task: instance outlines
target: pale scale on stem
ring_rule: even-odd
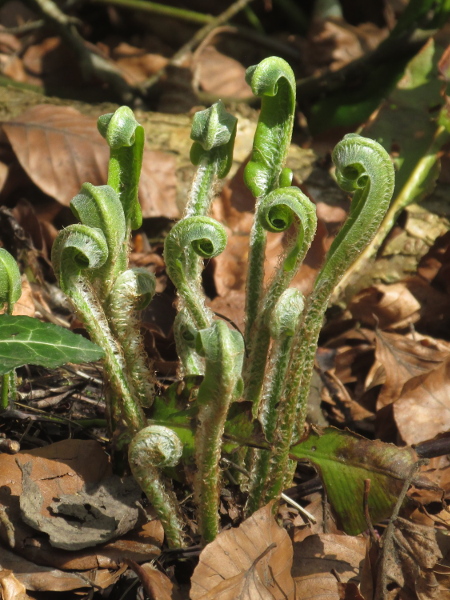
[[[205,358],[205,375],[197,395],[198,415],[198,424],[195,437],[197,471],[194,484],[195,496],[197,500],[199,527],[202,538],[207,543],[212,541],[219,532],[219,518],[218,514],[220,473],[219,464],[222,445],[222,437],[229,408],[232,401],[237,399],[242,391],[241,373],[244,350],[243,338],[239,332],[232,330],[222,321],[215,321],[210,328],[199,331],[197,337],[197,352]]]
[[[154,380],[155,378],[147,357],[140,331],[140,327],[136,312],[145,308],[151,301],[154,295],[156,286],[155,276],[144,268],[133,268],[125,271],[118,276],[108,298],[106,309],[112,332],[121,345],[126,363],[127,372],[136,390],[141,406],[150,407],[153,402],[155,390]]]
[[[251,514],[268,501],[265,497],[265,491],[271,463],[278,452],[278,444],[284,435],[279,426],[284,410],[282,392],[288,373],[289,358],[294,336],[301,320],[304,307],[304,298],[302,293],[294,288],[289,288],[281,294],[271,314],[270,333],[273,340],[268,366],[265,378],[259,417],[267,442],[272,446],[272,450],[254,450],[253,465],[250,477],[250,487],[246,510],[247,514]]]

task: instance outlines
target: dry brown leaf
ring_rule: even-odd
[[[68,440],[34,450],[22,452],[14,456],[0,454],[0,504],[4,506],[9,521],[14,524],[9,533],[4,526],[0,526],[0,537],[7,544],[13,544],[15,550],[28,560],[60,569],[84,570],[101,568],[116,569],[124,557],[140,561],[159,554],[163,538],[163,534],[160,522],[154,519],[140,528],[113,542],[91,549],[87,549],[74,552],[53,548],[47,540],[22,521],[19,503],[19,498],[22,493],[22,477],[15,459],[25,463],[34,460],[37,476],[39,475],[39,468],[50,498],[60,492],[61,486],[69,486],[69,491],[75,493],[82,485],[82,481],[95,483],[109,477],[111,469],[108,457],[97,442],[82,440]],[[50,462],[57,463],[53,466],[58,470],[51,479],[45,481],[48,466]]]
[[[416,444],[433,438],[439,434],[450,430],[450,359],[448,359],[437,368],[432,371],[414,377],[405,384],[399,398],[394,404],[394,416],[401,438],[408,444]]]
[[[356,295],[348,307],[354,318],[362,322],[365,326],[372,327],[377,326],[383,330],[387,328],[401,328],[416,322],[420,317],[420,311],[421,307],[420,303],[405,285],[404,282],[390,285],[379,285],[368,288]]]
[[[325,598],[329,600],[339,600],[338,582],[333,572],[337,573],[341,582],[346,584],[349,580],[359,581],[361,567],[366,553],[366,540],[361,536],[352,537],[334,534],[318,534],[307,537],[304,541],[294,544],[294,559],[292,572],[296,585],[296,600],[303,600],[307,598],[311,600]]]
[[[378,398],[377,409],[396,401],[399,397],[406,382],[416,376],[427,373],[437,368],[449,354],[449,349],[432,343],[427,339],[418,340],[410,339],[404,335],[376,331],[376,358],[385,369],[385,381]]]
[[[206,92],[210,93],[223,98],[248,98],[252,97],[252,92],[250,87],[245,80],[245,67],[238,61],[220,52],[214,47],[210,45],[202,49],[199,55],[196,57],[194,67],[194,83]]]
[[[159,54],[150,53],[143,49],[134,47],[125,42],[121,42],[111,51],[111,58],[115,63],[127,83],[131,85],[135,85],[144,81],[159,71],[166,66],[168,59]],[[100,46],[103,47],[102,43]]]
[[[3,124],[3,128],[20,163],[34,183],[43,191],[68,207],[73,196],[77,194],[85,181],[96,185],[104,185],[107,180],[107,168],[109,156],[109,149],[105,141],[97,131],[96,119],[83,115],[71,107],[44,105],[37,105],[13,120]],[[139,190],[139,195],[144,217],[158,217],[175,218],[179,216],[179,210],[176,204],[175,156],[156,150],[144,150],[143,164]]]
[[[158,570],[150,563],[139,565],[133,561],[128,560],[126,561],[129,566],[138,576],[149,598],[153,600],[179,600],[179,595],[176,589],[170,580],[165,574]]]
[[[256,512],[237,528],[224,531],[201,552],[199,564],[192,575],[190,596],[191,600],[294,600],[294,584],[290,573],[292,564],[292,544],[286,531],[278,526],[272,514],[272,502]]]
[[[87,577],[81,574],[65,572],[33,563],[10,551],[2,548],[0,555],[0,570],[5,569],[13,572],[21,584],[23,584],[27,590],[34,591],[43,591],[60,592],[74,590],[87,587],[91,587],[91,580]]]
[[[4,600],[29,600],[30,598],[26,593],[26,589],[24,585],[18,580],[10,570],[2,570],[0,573],[0,597]]]
[[[383,576],[389,589],[395,591],[402,590],[402,598],[418,598],[422,600],[441,600],[449,598],[448,591],[441,588],[437,580],[434,570],[439,571],[438,561],[443,557],[436,540],[436,532],[434,528],[413,523],[402,518],[397,518],[391,544],[386,537],[388,529],[383,539],[383,546],[377,568],[377,587],[382,586]]]
[[[349,583],[338,583],[338,591],[340,600],[368,600],[364,599],[360,592],[357,584],[351,582]]]

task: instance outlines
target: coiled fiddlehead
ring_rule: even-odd
[[[269,57],[257,65],[247,69],[246,78],[255,96],[262,98],[261,109],[253,145],[252,157],[245,169],[244,175],[246,184],[252,192],[255,197],[261,197],[279,186],[279,179],[287,154],[292,134],[295,104],[295,91],[296,87],[295,78],[291,68],[286,61],[277,57]]]
[[[192,125],[191,138],[194,142],[191,148],[190,161],[198,167],[191,189],[185,213],[185,217],[207,215],[214,192],[214,177],[224,178],[231,167],[237,120],[234,116],[226,112],[223,104],[220,100],[206,110],[197,112],[194,116]]]
[[[272,312],[280,296],[287,287],[297,272],[311,244],[315,234],[317,225],[317,219],[315,205],[296,187],[278,188],[260,200],[255,219],[259,221],[265,239],[266,231],[277,232],[286,231],[294,222],[296,226],[296,234],[291,240],[286,249],[276,273],[259,305],[259,310],[251,335],[247,340],[249,353],[245,368],[245,397],[254,403],[254,416],[258,413],[260,393],[265,370],[270,339],[269,327],[272,320]]]
[[[323,318],[331,293],[349,267],[374,236],[389,205],[394,189],[394,168],[389,156],[382,146],[374,141],[355,134],[348,134],[338,143],[333,152],[333,160],[336,166],[336,177],[343,190],[354,192],[349,214],[345,223],[330,247],[325,263],[316,280],[314,289],[308,300],[307,313],[294,343],[290,368],[292,376],[287,383],[285,394],[288,402],[298,402],[298,415],[297,419],[298,433],[302,433],[306,414],[307,396],[311,380],[315,352]]]
[[[89,183],[84,183],[79,194],[72,199],[70,206],[73,213],[84,225],[98,229],[103,233],[108,249],[107,256],[102,266],[97,268],[95,275],[91,280],[95,285],[96,290],[101,301],[106,298],[118,274],[126,268],[127,257],[124,249],[126,230],[124,212],[118,196],[111,186],[95,186]]]
[[[269,57],[256,66],[247,70],[246,78],[255,95],[262,98],[261,110],[254,139],[252,156],[244,171],[244,181],[256,198],[263,197],[281,185],[290,184],[291,177],[283,168],[292,134],[295,104],[295,78],[291,68],[284,60],[277,57]],[[249,342],[253,326],[257,316],[259,303],[262,295],[264,272],[265,235],[260,221],[256,218],[251,232],[249,266],[247,281],[246,329],[246,341]]]
[[[199,526],[202,539],[206,542],[212,541],[218,533],[219,527],[218,513],[220,472],[219,465],[224,428],[229,407],[232,401],[238,398],[242,390],[241,373],[244,349],[243,339],[241,333],[229,329],[224,321],[215,321],[210,328],[199,331],[197,338],[197,352],[205,358],[205,375],[197,395],[198,415],[198,425],[195,438],[197,470],[194,486],[198,505]]]
[[[133,268],[125,271],[118,276],[110,293],[106,307],[106,311],[112,331],[122,347],[127,368],[127,372],[137,393],[140,404],[149,408],[153,402],[155,388],[153,372],[149,365],[142,338],[139,332],[139,322],[136,316],[136,312],[146,307],[151,301],[154,295],[156,286],[155,276],[143,268]]]
[[[123,418],[130,432],[135,432],[145,426],[146,421],[143,413],[136,401],[135,391],[125,374],[125,361],[120,347],[111,333],[105,313],[92,286],[92,279],[95,279],[96,271],[104,265],[108,258],[108,245],[104,235],[99,229],[80,224],[68,227],[59,233],[54,243],[52,251],[52,263],[61,288],[71,300],[77,314],[84,324],[93,342],[100,346],[105,352],[104,362],[105,372],[112,389],[114,398],[120,399],[120,406],[112,406],[112,413],[116,420]]]
[[[212,312],[206,308],[204,301],[204,295],[201,289],[200,274],[193,267],[191,253],[202,258],[213,258],[222,252],[226,246],[227,236],[224,227],[212,218],[201,217],[187,217],[175,224],[165,240],[164,257],[168,274],[177,289],[182,301],[182,306],[188,310],[195,328],[202,329],[209,327],[212,321]]]
[[[133,438],[129,446],[128,458],[133,475],[155,509],[163,525],[169,547],[180,548],[183,544],[183,522],[181,518],[177,500],[175,495],[168,485],[161,481],[160,470],[169,467],[176,466],[182,457],[183,445],[174,431],[167,427],[156,425],[150,425],[138,432]]]
[[[131,231],[140,227],[142,223],[142,213],[138,198],[138,192],[139,180],[142,164],[145,136],[143,127],[136,120],[130,107],[122,106],[113,113],[107,114],[100,117],[97,124],[99,132],[106,140],[110,148],[110,157],[108,173],[108,185],[112,187],[118,195],[122,204],[126,222],[126,238],[127,242]]]

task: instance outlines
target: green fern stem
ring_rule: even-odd
[[[243,338],[239,332],[230,330],[224,321],[215,321],[210,328],[198,331],[197,346],[198,353],[205,357],[205,375],[197,395],[198,415],[198,425],[195,437],[197,471],[194,484],[194,490],[198,508],[199,529],[204,542],[211,542],[219,532],[219,521],[218,516],[220,475],[219,462],[221,454],[222,440],[227,414],[232,401],[237,399],[242,391],[241,373],[244,348]]]
[[[354,193],[350,211],[346,221],[330,247],[325,263],[316,280],[313,291],[308,299],[304,321],[295,340],[291,354],[290,371],[291,375],[285,389],[286,403],[297,403],[297,434],[302,435],[306,416],[308,394],[313,370],[315,352],[324,315],[332,292],[347,270],[373,238],[388,208],[394,189],[394,168],[389,156],[382,146],[373,140],[354,134],[348,134],[338,143],[333,152],[333,161],[336,166],[336,179],[343,190]]]
[[[156,285],[155,276],[143,268],[133,268],[125,271],[118,276],[111,291],[106,307],[106,311],[112,332],[122,348],[126,365],[127,375],[131,380],[136,391],[141,405],[148,408],[152,405],[155,391],[154,375],[148,360],[145,350],[136,313],[146,307],[154,296]]]
[[[126,233],[126,224],[123,209],[119,197],[112,187],[107,185],[101,186],[95,186],[89,183],[84,183],[81,188],[80,193],[73,198],[70,204],[70,208],[77,219],[84,225],[101,230],[105,238],[108,249],[107,257],[103,265],[97,268],[91,277],[91,281],[102,304],[108,296],[117,276],[126,269],[127,257],[123,252]]]
[[[291,139],[295,106],[295,77],[288,63],[277,57],[269,57],[257,65],[247,70],[246,79],[255,95],[261,98],[261,110],[254,139],[252,156],[244,171],[244,180],[254,196],[260,199],[281,185],[284,187],[290,185],[291,173],[282,172]],[[247,344],[251,345],[252,332],[263,290],[265,242],[265,233],[259,220],[255,219],[250,238],[249,268],[247,279],[246,322],[245,340]],[[256,208],[258,212],[260,201],[258,199]]]
[[[284,427],[286,419],[290,419],[282,394],[288,372],[289,359],[294,335],[297,330],[302,317],[304,306],[303,294],[295,288],[284,290],[272,313],[270,332],[274,340],[271,351],[269,364],[266,376],[259,417],[267,442],[272,446],[272,450],[255,450],[253,467],[251,472],[249,496],[246,507],[246,511],[249,516],[269,500],[264,496],[268,478],[274,459],[279,453],[279,446],[285,434]],[[284,476],[284,471],[279,473],[280,477]],[[295,412],[291,417],[295,418]]]
[[[119,196],[124,212],[126,224],[126,232],[123,252],[127,257],[128,249],[127,245],[132,230],[139,228],[142,223],[142,213],[138,198],[139,179],[142,165],[145,136],[143,127],[136,121],[133,111],[128,107],[122,106],[113,113],[102,115],[98,120],[97,126],[100,133],[106,140],[110,148],[110,157],[108,171],[108,185],[112,187]]]
[[[68,227],[59,233],[54,243],[52,251],[52,263],[62,291],[70,298],[76,313],[85,326],[93,342],[102,347],[106,355],[103,359],[106,376],[116,402],[121,402],[111,407],[111,415],[117,421],[124,420],[129,433],[137,432],[146,425],[145,417],[136,399],[136,392],[126,374],[126,365],[122,350],[111,333],[107,318],[90,281],[90,273],[95,279],[95,271],[104,265],[108,256],[108,246],[104,235],[99,229],[80,224]]]
[[[296,187],[283,187],[272,192],[260,200],[255,219],[260,223],[265,237],[267,231],[279,233],[286,231],[295,223],[297,229],[280,260],[280,264],[259,306],[259,312],[254,322],[252,339],[248,342],[248,356],[245,362],[244,372],[245,390],[245,398],[253,402],[253,412],[254,416],[258,415],[260,400],[261,390],[266,370],[267,356],[270,343],[270,333],[269,329],[272,321],[272,312],[281,295],[293,279],[302,263],[315,235],[317,224],[315,205]]]
[[[166,238],[164,250],[164,256],[167,272],[175,286],[182,301],[180,308],[186,308],[195,328],[199,330],[208,328],[212,324],[213,314],[205,305],[205,296],[201,287],[200,272],[193,278],[189,266],[191,266],[191,252],[205,259],[213,258],[222,252],[226,246],[227,238],[224,227],[212,218],[203,216],[187,217],[175,224]]]

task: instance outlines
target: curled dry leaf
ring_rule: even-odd
[[[131,560],[126,560],[128,565],[136,574],[139,578],[149,598],[156,600],[179,600],[179,595],[170,580],[165,574],[158,570],[150,563],[140,565]]]
[[[385,381],[378,398],[377,405],[378,409],[396,401],[399,397],[406,382],[414,377],[428,373],[440,366],[449,354],[449,347],[444,345],[431,342],[426,338],[420,340],[416,339],[410,339],[404,335],[376,331],[376,358],[385,369]]]
[[[294,600],[294,584],[291,574],[292,558],[293,554],[291,541],[286,531],[278,526],[272,514],[272,502],[256,512],[237,528],[222,532],[216,539],[204,549],[200,556],[200,561],[192,576],[190,596],[192,600]]]
[[[436,530],[432,527],[417,524],[398,517],[391,532],[387,529],[383,537],[383,543],[377,563],[377,598],[385,597],[382,592],[387,589],[396,593],[395,597],[410,598],[420,598],[420,600],[448,600],[448,591],[440,586],[436,576],[441,569],[438,563],[442,558],[442,554],[436,540]],[[401,596],[397,595],[401,589]],[[388,538],[388,534],[393,537]]]
[[[91,580],[82,574],[65,572],[60,570],[38,565],[23,558],[12,552],[2,548],[0,555],[0,573],[5,570],[9,570],[13,572],[20,583],[24,585],[27,590],[34,591],[40,591],[63,592],[87,587],[91,587]]]
[[[310,536],[301,542],[294,544],[294,560],[292,574],[296,584],[296,599],[321,600],[337,600],[341,598],[338,588],[337,574],[341,583],[346,583],[350,581],[359,581],[361,567],[365,557],[366,549],[366,542],[362,536],[355,537],[333,534],[319,534]]]
[[[15,577],[12,571],[8,570],[2,570],[0,573],[0,595],[3,600],[28,600],[30,597],[26,593],[26,589],[24,585]]]
[[[240,62],[220,52],[212,46],[208,46],[202,49],[195,61],[194,83],[205,91],[222,98],[230,97],[235,98],[248,98],[252,97],[252,92],[250,87],[245,80],[245,68]]]
[[[45,193],[67,206],[71,200],[79,191],[82,184],[87,181],[95,185],[106,184],[109,149],[105,141],[97,131],[96,119],[83,115],[72,107],[47,105],[39,105],[31,108],[15,119],[3,124],[3,129],[20,163],[34,183]],[[180,215],[176,203],[175,156],[156,150],[145,150],[139,190],[139,195],[144,217],[163,216],[167,218],[175,218]]]
[[[399,398],[394,404],[394,417],[401,437],[408,444],[416,444],[434,437],[439,434],[450,430],[450,359],[446,359],[437,369],[414,377],[405,384]]]

